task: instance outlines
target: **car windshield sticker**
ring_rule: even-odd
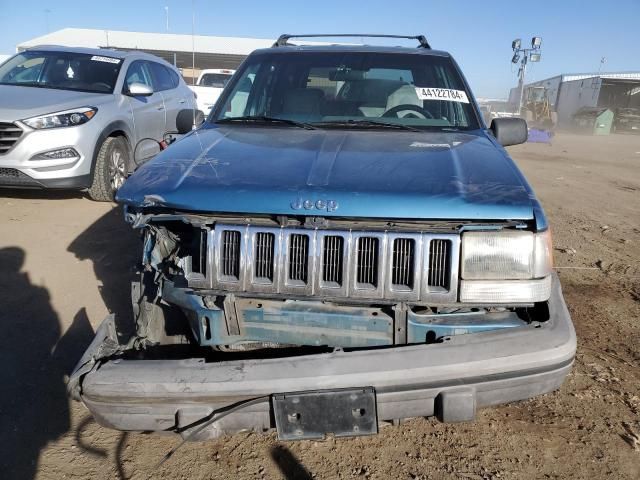
[[[460,90],[440,88],[420,87],[416,87],[416,94],[420,100],[440,100],[466,103],[470,103],[465,92]]]
[[[92,56],[91,59],[93,61],[105,62],[108,63],[119,64],[121,60],[116,58],[101,56]]]
[[[447,148],[456,147],[462,143],[458,141],[454,141],[450,144],[446,143],[431,143],[415,141],[408,146],[415,148]]]

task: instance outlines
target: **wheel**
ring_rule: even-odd
[[[93,200],[100,201],[113,201],[115,193],[122,185],[126,179],[130,160],[129,150],[127,142],[123,137],[108,137],[100,146],[95,165],[92,183],[88,191],[89,195]]]

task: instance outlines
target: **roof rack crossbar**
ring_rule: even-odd
[[[425,36],[423,35],[408,36],[402,35],[376,34],[298,34],[281,34],[272,47],[278,47],[290,45],[287,41],[293,38],[334,37],[361,37],[384,38],[413,39],[419,41],[419,48],[431,49],[431,48]]]

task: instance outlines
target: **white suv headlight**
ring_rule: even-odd
[[[97,112],[97,108],[93,107],[82,107],[76,109],[68,110],[29,118],[22,120],[23,123],[32,128],[37,129],[42,129],[75,126],[83,124],[87,122],[93,118]]]
[[[539,233],[519,231],[479,232],[465,232],[462,237],[461,258],[461,284],[460,301],[472,303],[528,303],[547,300],[550,295],[552,260],[551,235],[549,230]]]

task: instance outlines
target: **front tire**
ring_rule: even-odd
[[[102,201],[109,202],[114,200],[115,193],[122,185],[126,179],[130,162],[130,158],[128,145],[126,141],[123,137],[108,137],[100,146],[96,160],[92,182],[88,192],[89,196],[96,201]]]

